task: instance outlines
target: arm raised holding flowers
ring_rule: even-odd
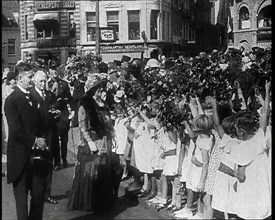
[[[217,131],[220,138],[222,138],[224,134],[224,130],[221,124],[220,125],[220,121],[217,109],[217,104],[216,99],[210,96],[207,96],[205,101],[208,106],[208,104],[212,107],[213,113],[213,117],[214,125]]]
[[[268,123],[268,119],[270,111],[269,107],[270,101],[271,86],[271,82],[270,81],[266,81],[265,86],[265,98],[263,108],[262,114],[260,118],[260,126],[264,132],[265,134],[267,126]]]

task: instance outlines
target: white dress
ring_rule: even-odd
[[[154,147],[152,161],[152,166],[154,170],[163,170],[165,159],[160,156],[164,153],[164,147],[163,142],[164,132],[164,128],[160,126],[157,122],[155,122],[155,126],[156,130],[155,129],[156,134],[156,138],[154,140]]]
[[[154,146],[154,142],[151,136],[153,136],[153,129],[149,129],[147,123],[145,122],[140,122],[137,127],[135,131],[135,133],[139,135],[136,139],[134,136],[133,145],[135,157],[135,161],[137,169],[138,169],[142,172],[147,173],[151,173],[153,172],[152,161]]]
[[[116,144],[115,148],[113,148],[113,152],[115,152],[117,154],[123,155],[124,153],[127,141],[127,135],[128,131],[125,125],[125,122],[129,119],[125,118],[121,119],[120,118],[116,118],[114,125],[115,136]]]
[[[237,180],[236,178],[217,170],[217,172],[214,183],[213,191],[212,204],[212,208],[213,208],[221,212],[225,212],[233,214],[237,213],[236,212],[236,202],[235,204],[237,193],[234,189],[233,185],[236,184]],[[232,138],[226,134],[224,134],[220,143],[219,148],[224,148],[224,150],[221,156],[221,162],[227,166],[234,170],[235,165],[234,160],[232,157],[232,153],[230,153],[240,146],[238,146],[240,142],[237,138]]]
[[[195,192],[197,192],[197,188],[199,183],[202,171],[202,167],[198,167],[193,163],[191,162],[190,168],[187,175],[186,184],[186,188],[190,189]],[[194,154],[197,160],[201,163],[203,163],[202,158],[201,149],[207,150],[210,158],[210,154],[213,140],[213,136],[212,135],[208,138],[202,138],[198,137],[196,141],[196,146]]]
[[[172,141],[171,141],[167,132],[165,132],[163,136],[163,140],[164,152],[167,152],[172,150],[176,150],[176,154],[171,156],[167,156],[164,158],[163,175],[168,176],[173,176],[178,174],[178,169],[179,153],[181,142],[179,138],[177,139],[177,143],[175,143]]]
[[[195,144],[191,138],[190,141],[189,145],[185,145],[185,153],[184,158],[182,164],[182,171],[181,173],[180,182],[186,182],[187,178],[188,172],[192,163],[191,161],[193,150],[194,152]]]
[[[237,188],[237,201],[236,199],[237,207],[236,214],[240,217],[246,219],[263,219],[269,217],[271,214],[271,186],[270,186],[268,166],[269,160],[266,153],[266,142],[263,130],[260,128],[256,133],[253,138],[249,140],[241,142],[237,150],[234,154],[235,163],[241,166],[246,166],[245,173],[246,178],[243,184],[238,181]]]
[[[272,164],[271,160],[272,156],[271,157],[272,153],[272,135],[271,126],[267,126],[266,133],[266,143],[267,153],[268,151],[267,155],[269,159],[268,164],[267,162],[268,167],[268,171],[269,177],[270,185],[271,187],[271,173],[272,169],[271,171]]]

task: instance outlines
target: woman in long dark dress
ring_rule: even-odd
[[[95,75],[92,78],[88,78],[85,85],[88,90],[80,100],[78,113],[80,133],[80,143],[78,147],[77,159],[78,161],[76,165],[74,178],[71,195],[69,199],[68,208],[71,210],[79,210],[99,212],[110,210],[113,204],[114,198],[117,194],[119,184],[120,180],[119,177],[122,172],[116,159],[111,151],[113,134],[113,127],[108,107],[105,101],[106,97],[106,80],[98,79],[99,75]]]

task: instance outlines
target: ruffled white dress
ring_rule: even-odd
[[[174,143],[172,140],[171,141],[167,132],[164,132],[163,139],[164,152],[166,152],[177,149],[176,150],[176,154],[175,155],[167,156],[164,158],[163,175],[168,176],[173,176],[178,174],[178,168],[179,154],[181,142],[179,138],[177,139],[177,143]]]
[[[191,165],[192,164],[191,160],[192,156],[192,154],[195,148],[195,144],[191,138],[189,145],[185,145],[185,153],[184,158],[182,164],[182,170],[180,180],[180,182],[186,182],[188,173]]]
[[[237,193],[234,189],[233,185],[236,184],[237,180],[236,178],[217,170],[213,188],[212,207],[213,208],[221,212],[225,212],[233,214],[237,213],[236,212],[236,199]],[[234,159],[231,152],[232,152],[236,151],[234,150],[239,147],[240,140],[233,138],[226,134],[224,134],[220,143],[218,147],[224,149],[224,150],[221,156],[221,162],[225,165],[229,167],[230,167],[233,171],[235,166]]]
[[[269,172],[268,167],[269,159],[266,153],[266,139],[263,130],[260,128],[256,133],[253,138],[242,142],[237,149],[234,154],[235,164],[242,166],[246,166],[245,174],[246,178],[243,184],[238,181],[237,188],[237,193],[236,208],[237,206],[236,214],[240,217],[246,219],[263,219],[269,217],[271,214],[271,188],[269,178]]]
[[[193,163],[191,162],[190,168],[187,175],[186,183],[186,187],[187,189],[191,189],[192,191],[197,192],[197,188],[200,180],[202,169],[202,167],[198,167]],[[197,160],[201,163],[203,163],[202,158],[201,150],[203,149],[207,151],[208,151],[210,157],[210,154],[213,140],[213,136],[212,135],[208,138],[202,138],[198,137],[196,141],[196,145],[194,154]]]
[[[115,141],[116,143],[113,149],[113,153],[114,152],[117,154],[123,155],[124,154],[127,141],[127,137],[128,131],[125,125],[125,122],[129,119],[125,118],[121,119],[120,118],[116,118],[114,125],[115,137]]]
[[[154,146],[154,140],[151,138],[154,134],[154,129],[150,129],[148,128],[148,124],[145,122],[140,122],[137,127],[135,131],[135,133],[139,135],[136,139],[134,136],[133,145],[135,157],[135,162],[137,169],[138,169],[142,172],[147,173],[151,173],[153,172],[152,161]]]

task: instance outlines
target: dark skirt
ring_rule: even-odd
[[[99,212],[107,211],[111,209],[113,205],[113,180],[111,166],[111,156],[106,153],[101,155],[95,154],[91,154],[90,150],[88,146],[79,146],[77,155],[78,163],[76,166],[72,189],[69,200],[68,205],[68,210],[79,210]]]

